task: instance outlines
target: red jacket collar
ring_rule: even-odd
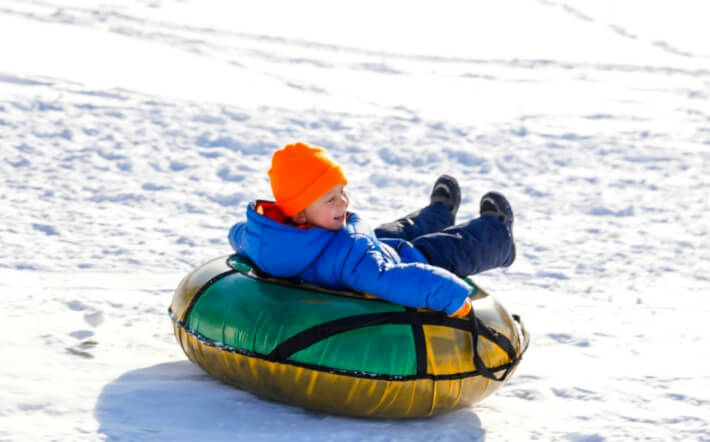
[[[270,201],[258,200],[255,206],[255,211],[259,214],[282,224],[302,229],[307,229],[310,227],[306,224],[297,225],[288,217],[287,217],[275,203]]]

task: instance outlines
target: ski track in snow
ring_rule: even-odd
[[[0,287],[0,308],[10,334],[0,339],[6,355],[18,355],[0,365],[0,440],[264,440],[373,440],[709,440],[710,366],[696,357],[706,347],[710,258],[710,197],[710,76],[707,51],[645,36],[642,30],[605,18],[589,3],[541,1],[539,5],[629,42],[680,60],[677,65],[532,58],[506,59],[406,53],[162,21],[126,8],[77,6],[80,2],[0,2],[0,17],[40,24],[91,29],[173,49],[260,75],[301,97],[325,100],[328,106],[290,107],[267,95],[260,106],[176,98],[125,88],[95,88],[73,79],[0,70]],[[166,312],[173,290],[183,275],[207,259],[230,252],[225,235],[250,200],[271,197],[266,173],[272,150],[297,139],[325,146],[347,171],[353,208],[375,225],[424,205],[435,177],[445,172],[458,177],[464,193],[459,220],[475,217],[480,194],[494,188],[508,196],[516,213],[517,262],[509,269],[490,272],[475,278],[510,310],[521,314],[533,334],[532,346],[511,382],[479,405],[435,419],[401,422],[346,419],[269,402],[217,383],[187,361],[172,336]],[[438,106],[449,101],[491,110],[491,119],[448,118]],[[404,83],[436,98],[429,113],[417,98],[386,94]],[[382,88],[371,92],[337,79],[357,75]],[[336,103],[350,87],[357,89],[363,108]],[[500,97],[510,101],[503,112],[495,106]],[[140,2],[157,10],[169,3]]]

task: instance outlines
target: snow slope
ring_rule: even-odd
[[[139,1],[105,4],[76,0],[44,1],[0,0],[0,308],[6,331],[0,339],[0,440],[494,440],[710,440],[710,364],[707,360],[710,277],[710,190],[710,34],[704,20],[710,8],[701,1],[504,1],[480,5],[469,2],[359,2],[344,6],[328,2],[262,2],[244,7],[221,1]],[[214,381],[187,361],[172,335],[167,309],[175,286],[188,271],[212,257],[230,253],[225,234],[232,223],[243,219],[246,202],[270,195],[266,173],[272,150],[297,139],[325,146],[346,169],[353,207],[374,225],[426,204],[433,180],[442,172],[458,176],[464,195],[459,220],[476,216],[479,195],[492,188],[507,194],[516,213],[517,262],[511,267],[475,277],[512,312],[520,313],[533,335],[532,345],[511,383],[477,406],[434,419],[400,422],[345,419],[266,401]]]

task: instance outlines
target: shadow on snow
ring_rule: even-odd
[[[179,361],[160,364],[127,372],[103,388],[94,411],[99,424],[99,433],[105,435],[108,440],[190,440],[283,440],[372,440],[452,440],[481,441],[485,439],[485,432],[477,415],[468,408],[430,419],[390,420],[371,420],[342,417],[316,412],[263,399],[215,380],[187,361]]]

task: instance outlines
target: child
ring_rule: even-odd
[[[468,297],[472,288],[460,278],[492,268],[511,265],[516,256],[512,233],[513,213],[506,199],[498,193],[491,192],[483,196],[480,207],[480,217],[463,224],[453,225],[460,201],[460,189],[454,178],[444,175],[438,179],[432,192],[430,205],[373,231],[354,213],[347,212],[349,201],[345,188],[347,181],[341,168],[328,157],[323,149],[302,143],[288,145],[274,153],[269,174],[275,202],[259,201],[248,204],[247,221],[234,225],[229,231],[229,241],[236,252],[247,256],[262,270],[277,277],[307,282],[335,289],[349,289],[372,294],[389,301],[411,307],[422,307],[443,311],[452,316],[465,317],[471,309]]]

